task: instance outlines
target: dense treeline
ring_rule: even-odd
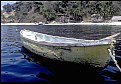
[[[104,19],[105,20],[109,20],[112,16],[121,15],[121,1],[20,1],[11,5],[9,4],[3,6],[3,11],[7,12],[11,12],[11,11],[15,10],[15,15],[11,17],[14,21],[15,22],[31,22],[48,21],[52,21],[58,18],[58,15],[61,14],[68,16],[66,17],[70,17],[74,20],[77,21],[81,21],[90,18],[92,14],[100,14]],[[2,18],[4,18],[3,15]]]

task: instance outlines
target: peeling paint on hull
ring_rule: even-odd
[[[65,61],[78,63],[85,64],[85,63],[95,67],[103,68],[109,63],[110,59],[110,57],[107,49],[110,48],[110,44],[104,45],[89,46],[83,47],[85,46],[67,46],[69,47],[65,46],[55,46],[41,45],[38,43],[32,40],[26,38],[22,36],[21,37],[21,41],[22,39],[23,46],[32,52],[41,56],[52,59],[56,60]]]

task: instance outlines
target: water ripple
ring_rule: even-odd
[[[80,71],[76,71],[76,68],[72,68],[66,71],[66,68],[68,67],[57,67],[56,64],[55,64],[52,66],[45,66],[43,63],[44,60],[38,61],[36,61],[41,59],[37,58],[33,58],[28,55],[30,55],[36,57],[36,55],[30,52],[26,52],[27,54],[27,55],[23,54],[21,50],[22,48],[22,44],[21,44],[19,31],[24,28],[40,32],[44,32],[48,34],[52,33],[52,35],[66,35],[67,37],[71,37],[73,36],[79,38],[81,38],[82,35],[85,30],[87,34],[93,34],[94,31],[89,29],[91,28],[87,26],[81,26],[83,28],[79,28],[81,27],[79,26],[62,26],[60,31],[60,26],[54,26],[56,27],[50,26],[45,26],[43,29],[43,26],[39,26],[35,26],[29,25],[31,26],[1,26],[1,82],[39,82],[58,83],[63,84],[67,81],[78,83],[83,83],[81,82],[87,83],[87,81],[93,84],[96,82],[96,84],[100,84],[98,83],[105,84],[120,84],[121,82],[120,77],[121,79],[121,74],[112,61],[106,68],[101,71],[100,71],[97,73],[83,73]],[[105,29],[103,30],[95,31],[95,34],[101,36],[100,32],[103,33],[107,33],[103,35],[105,36],[111,34],[109,33],[104,32],[106,31],[110,32],[108,29],[110,29],[110,27],[106,30],[106,29],[102,27],[101,29]],[[95,27],[91,26],[94,30],[99,29],[99,27]],[[117,56],[119,58],[117,58],[119,61],[121,56]],[[73,31],[71,31],[65,28],[69,28]],[[94,35],[90,35],[90,37],[95,37]],[[49,65],[50,61],[46,63]],[[74,35],[76,31],[77,33],[78,34]],[[81,35],[77,37],[76,35]],[[77,31],[74,29],[77,28]],[[85,38],[89,38],[87,37],[85,36]],[[62,32],[65,31],[66,33]],[[81,34],[80,32],[82,32],[82,34]],[[67,79],[68,77],[69,79],[69,80]],[[40,27],[41,27],[41,31],[40,28]],[[87,27],[87,32],[86,30]],[[117,29],[116,32],[118,31]],[[120,29],[119,31],[121,31]],[[56,67],[54,67],[55,65]],[[114,30],[113,31],[114,33]],[[58,32],[55,32],[56,31]],[[52,68],[53,67],[55,68]]]

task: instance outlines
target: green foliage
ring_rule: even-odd
[[[42,17],[43,15],[43,19],[46,19],[47,21],[51,21],[56,19],[57,18],[57,14],[64,14],[68,16],[72,16],[76,22],[78,18],[89,17],[93,14],[99,14],[106,20],[115,15],[121,15],[121,2],[119,1],[45,1],[47,2],[43,1],[34,1],[28,2],[20,1],[18,2],[17,2],[11,5],[9,4],[3,6],[4,11],[11,12],[9,11],[15,10],[16,14],[15,14],[14,18],[19,19],[24,19],[25,16],[30,18],[28,19],[32,21],[33,21],[33,16],[35,21],[36,21],[36,17],[38,16],[34,16],[32,15],[37,15]]]
[[[6,12],[11,12],[12,11],[12,7],[8,2],[7,5],[4,5],[3,8]]]

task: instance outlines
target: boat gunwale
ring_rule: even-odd
[[[106,44],[102,44],[92,45],[83,45],[79,43],[55,43],[44,41],[36,41],[23,36],[22,31],[21,29],[20,34],[21,36],[26,39],[30,41],[41,45],[50,46],[59,46],[59,47],[63,46],[61,47],[66,46],[79,47],[85,47],[98,46],[106,45],[110,45],[110,43]],[[67,37],[63,37],[61,38],[65,38]],[[95,41],[94,39],[93,41]],[[97,41],[99,41],[98,39]],[[29,30],[28,29],[28,31],[29,31]],[[37,33],[37,32],[36,31],[36,33]],[[47,34],[46,33],[46,35],[47,35]],[[57,35],[57,37],[58,37],[58,36]],[[105,40],[106,40],[106,39],[105,38]],[[88,39],[88,41],[89,41],[89,40]]]
[[[28,30],[24,29],[24,30],[21,30],[21,34],[22,32],[23,31],[28,31],[33,32],[37,34],[40,34],[53,37],[61,38],[71,40],[79,40],[92,41],[100,41],[98,40],[89,40],[83,39],[71,38],[63,37],[51,35],[46,34],[42,33],[40,33]],[[101,40],[101,39],[100,38],[100,40]]]

